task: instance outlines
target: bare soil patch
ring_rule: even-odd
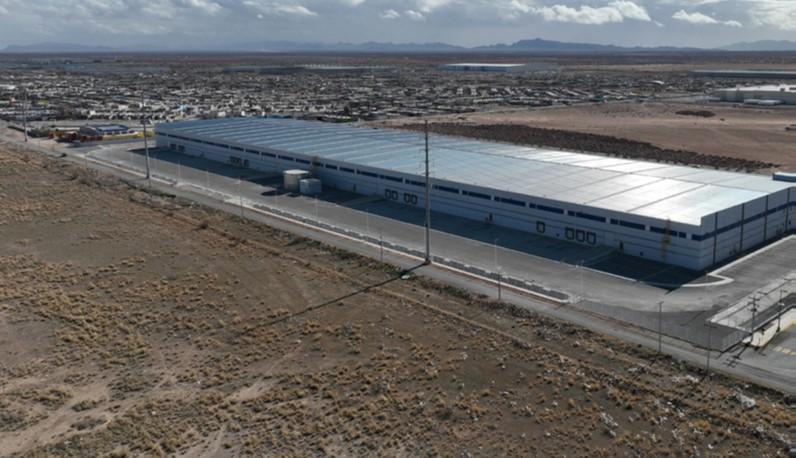
[[[722,169],[750,171],[774,167],[776,165],[757,161],[696,153],[692,151],[664,149],[647,143],[604,135],[599,135],[553,129],[545,129],[516,124],[490,124],[434,123],[429,126],[429,130],[435,133],[495,141],[502,141],[521,145],[546,146],[570,150],[602,154],[617,157],[686,165],[696,165]],[[415,123],[401,126],[407,130],[424,131],[424,125]]]
[[[103,456],[466,455],[484,456],[710,454],[772,456],[783,451],[795,416],[783,403],[783,395],[717,377],[711,385],[699,382],[699,370],[665,358],[652,363],[651,353],[561,322],[499,304],[413,275],[406,281],[391,267],[165,195],[143,192],[115,179],[98,177],[63,163],[21,152],[0,150],[0,337],[0,450],[7,456]],[[738,401],[737,392],[757,399],[757,406],[746,411]]]
[[[698,105],[659,102],[637,103],[616,103],[555,107],[531,110],[500,111],[459,116],[444,116],[431,118],[433,123],[451,123],[471,126],[504,125],[529,127],[534,134],[525,139],[541,146],[581,149],[599,153],[625,155],[644,159],[665,160],[709,167],[718,167],[767,173],[775,169],[796,171],[796,135],[787,129],[796,120],[796,109],[784,107],[772,108],[734,107],[730,105]],[[713,112],[713,117],[683,116],[676,113],[684,110]],[[527,134],[509,134],[495,139],[509,142],[522,141]],[[399,126],[417,122],[404,119],[391,121],[379,125]],[[594,136],[575,136],[575,132]]]

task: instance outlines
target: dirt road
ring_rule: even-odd
[[[784,451],[789,427],[796,419],[779,394],[719,378],[710,385],[699,382],[699,371],[668,359],[656,360],[647,352],[557,321],[502,306],[353,255],[166,196],[143,192],[113,178],[96,177],[65,163],[21,152],[0,150],[0,452],[7,455],[39,456],[168,455],[194,456],[281,455],[508,455],[729,454],[773,456]]]

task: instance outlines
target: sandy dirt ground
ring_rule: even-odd
[[[795,416],[782,395],[716,376],[711,384],[701,383],[698,369],[575,327],[502,305],[329,247],[167,196],[144,192],[112,178],[101,178],[56,160],[0,148],[0,454],[8,456],[233,456],[404,455],[546,456],[695,455],[784,456]]]
[[[604,135],[650,143],[661,148],[690,151],[705,154],[760,161],[780,165],[783,170],[796,171],[796,130],[787,131],[786,127],[796,124],[796,109],[785,108],[767,109],[710,105],[706,106],[676,103],[611,103],[609,104],[546,108],[527,111],[496,112],[431,118],[434,122],[451,121],[478,124],[516,124],[534,127]],[[708,118],[676,114],[685,110],[707,110],[716,114]],[[417,120],[394,120],[388,124],[397,125]]]

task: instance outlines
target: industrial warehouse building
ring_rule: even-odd
[[[760,176],[465,139],[431,136],[431,202],[433,210],[586,245],[605,245],[627,254],[700,270],[778,237],[795,228],[793,214],[796,209],[796,185]],[[424,206],[423,134],[275,118],[241,118],[178,122],[156,127],[158,147],[260,170],[308,169],[326,185],[366,195],[376,195],[410,206]]]
[[[134,131],[127,126],[119,124],[94,124],[92,125],[84,125],[79,128],[78,133],[85,136],[103,136],[124,135],[134,133]]]
[[[719,89],[714,91],[714,95],[723,101],[730,102],[765,105],[796,105],[796,84],[792,85],[772,85],[749,87],[743,87]]]

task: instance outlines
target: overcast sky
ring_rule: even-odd
[[[0,45],[33,43],[45,41],[114,46],[170,43],[177,47],[275,40],[338,42],[390,41],[397,42],[427,42],[438,41],[469,46],[537,38],[625,45],[667,45],[713,47],[740,41],[767,39],[796,39],[796,0],[0,0]]]

